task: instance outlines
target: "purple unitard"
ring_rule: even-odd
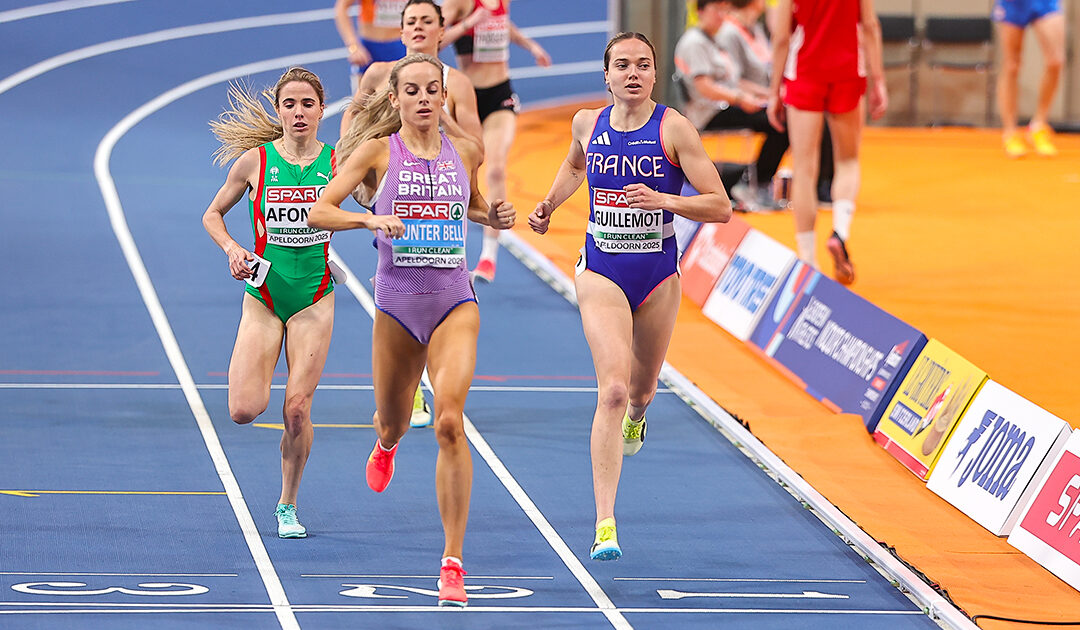
[[[435,329],[455,307],[463,303],[476,300],[465,261],[465,240],[467,213],[471,190],[468,173],[447,135],[440,132],[441,146],[439,155],[433,160],[420,159],[411,153],[396,132],[389,137],[389,158],[386,172],[375,193],[372,209],[376,215],[397,215],[405,225],[405,233],[401,238],[390,239],[381,231],[377,232],[376,243],[379,255],[375,279],[375,301],[377,308],[394,318],[421,344],[428,344]]]

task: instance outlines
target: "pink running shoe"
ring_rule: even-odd
[[[441,568],[440,577],[437,584],[439,589],[438,598],[438,606],[446,606],[465,607],[467,603],[467,596],[464,588],[463,577],[467,574],[461,565],[451,560],[446,560]]]
[[[473,272],[473,276],[475,280],[481,280],[487,283],[490,283],[494,281],[496,268],[495,263],[493,260],[486,258],[481,258]]]
[[[827,241],[827,248],[834,260],[834,277],[841,285],[851,285],[855,279],[855,270],[843,240],[834,232]]]
[[[389,484],[393,477],[395,469],[394,458],[398,445],[397,443],[388,452],[382,448],[377,439],[366,465],[366,477],[369,487],[376,492],[383,492]]]

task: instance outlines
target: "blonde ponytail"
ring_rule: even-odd
[[[228,108],[213,121],[208,124],[213,134],[221,144],[212,155],[214,163],[222,166],[239,157],[246,151],[282,137],[284,133],[281,123],[275,115],[267,111],[248,86],[231,82],[228,89]],[[262,96],[276,109],[280,92],[283,86],[292,81],[306,82],[314,89],[321,103],[325,104],[325,92],[318,76],[303,67],[292,67],[281,76],[273,89],[262,90]]]
[[[401,129],[400,113],[390,103],[390,92],[397,94],[399,73],[402,69],[410,64],[422,62],[431,63],[439,70],[440,84],[442,80],[443,65],[436,57],[421,53],[415,53],[406,56],[395,64],[389,75],[388,86],[368,96],[361,103],[354,99],[349,106],[354,115],[351,120],[348,129],[336,147],[338,164],[344,164],[348,158],[363,142],[375,138],[387,137]]]

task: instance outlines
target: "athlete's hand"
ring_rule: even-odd
[[[361,44],[357,43],[349,47],[348,59],[351,64],[364,67],[370,64],[372,60],[370,52]]]
[[[404,235],[404,225],[399,217],[392,215],[372,215],[368,221],[368,229],[374,232],[381,230],[390,238],[398,238]]]
[[[549,67],[553,64],[550,56],[543,47],[542,47],[534,42],[530,51],[533,56],[537,65],[541,67]]]
[[[626,194],[628,205],[632,208],[650,210],[662,209],[664,206],[662,194],[654,190],[643,184],[636,183],[626,185],[623,189]]]
[[[770,123],[775,129],[781,132],[785,130],[786,116],[786,111],[783,104],[780,100],[778,95],[771,95],[768,102],[767,109],[767,116]]]
[[[478,24],[490,15],[491,12],[487,9],[483,7],[478,7],[469,15],[463,21],[467,29],[473,29]]]
[[[546,199],[536,204],[536,208],[529,216],[529,227],[538,234],[545,234],[548,230],[548,225],[551,221],[551,213],[555,212],[555,207]]]
[[[511,203],[500,199],[497,199],[490,204],[488,217],[490,227],[501,230],[511,228],[515,224],[516,216],[516,212]]]
[[[246,261],[254,261],[254,255],[237,244],[229,248],[226,253],[228,258],[230,272],[233,277],[238,280],[243,280],[252,277],[252,273]]]
[[[872,120],[878,120],[885,114],[888,106],[888,97],[886,85],[884,78],[872,79],[870,82],[869,95],[870,113]]]

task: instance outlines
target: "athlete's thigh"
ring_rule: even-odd
[[[268,400],[273,372],[279,358],[284,332],[284,326],[278,317],[261,302],[246,292],[243,297],[242,314],[232,355],[229,366],[229,398],[239,397],[244,400]]]
[[[1008,67],[1011,65],[1016,68],[1019,65],[1021,56],[1024,36],[1024,28],[1004,21],[1000,21],[996,23],[998,46],[1001,52],[1002,67]]]
[[[475,370],[477,341],[479,328],[479,312],[476,302],[469,301],[461,304],[452,310],[433,332],[428,348],[428,368],[434,392],[436,414],[441,414],[444,410],[453,412],[456,417],[464,407],[465,401]]]
[[[1035,21],[1031,25],[1035,33],[1045,60],[1056,60],[1059,64],[1064,61],[1065,49],[1065,20],[1062,12],[1058,11],[1047,15]]]
[[[585,270],[576,277],[575,284],[584,333],[590,348],[599,383],[602,387],[610,382],[629,383],[633,332],[632,313],[624,293],[613,281],[597,273]]]
[[[681,296],[681,283],[678,275],[673,275],[656,288],[649,297],[633,314],[633,331],[631,381],[631,394],[651,393],[655,388],[657,379],[663,364],[674,327]]]
[[[414,395],[420,380],[426,358],[427,348],[413,337],[391,316],[380,310],[376,312],[373,325],[372,358],[376,407],[383,422],[400,422],[403,418],[407,420],[411,411]]]
[[[786,111],[789,140],[793,159],[797,162],[804,160],[815,164],[819,160],[820,140],[824,125],[824,112],[799,109],[789,105]]]
[[[500,109],[491,113],[482,123],[485,152],[485,162],[493,162],[505,164],[506,160],[514,139],[516,128],[516,114],[510,110]]]
[[[285,347],[289,373],[285,396],[312,394],[318,384],[324,367],[331,340],[334,317],[335,292],[331,292],[323,297],[317,302],[293,315],[286,324]]]
[[[864,102],[861,98],[859,103],[853,110],[842,113],[828,113],[830,135],[833,141],[834,159],[839,162],[845,160],[858,158],[863,122]]]

